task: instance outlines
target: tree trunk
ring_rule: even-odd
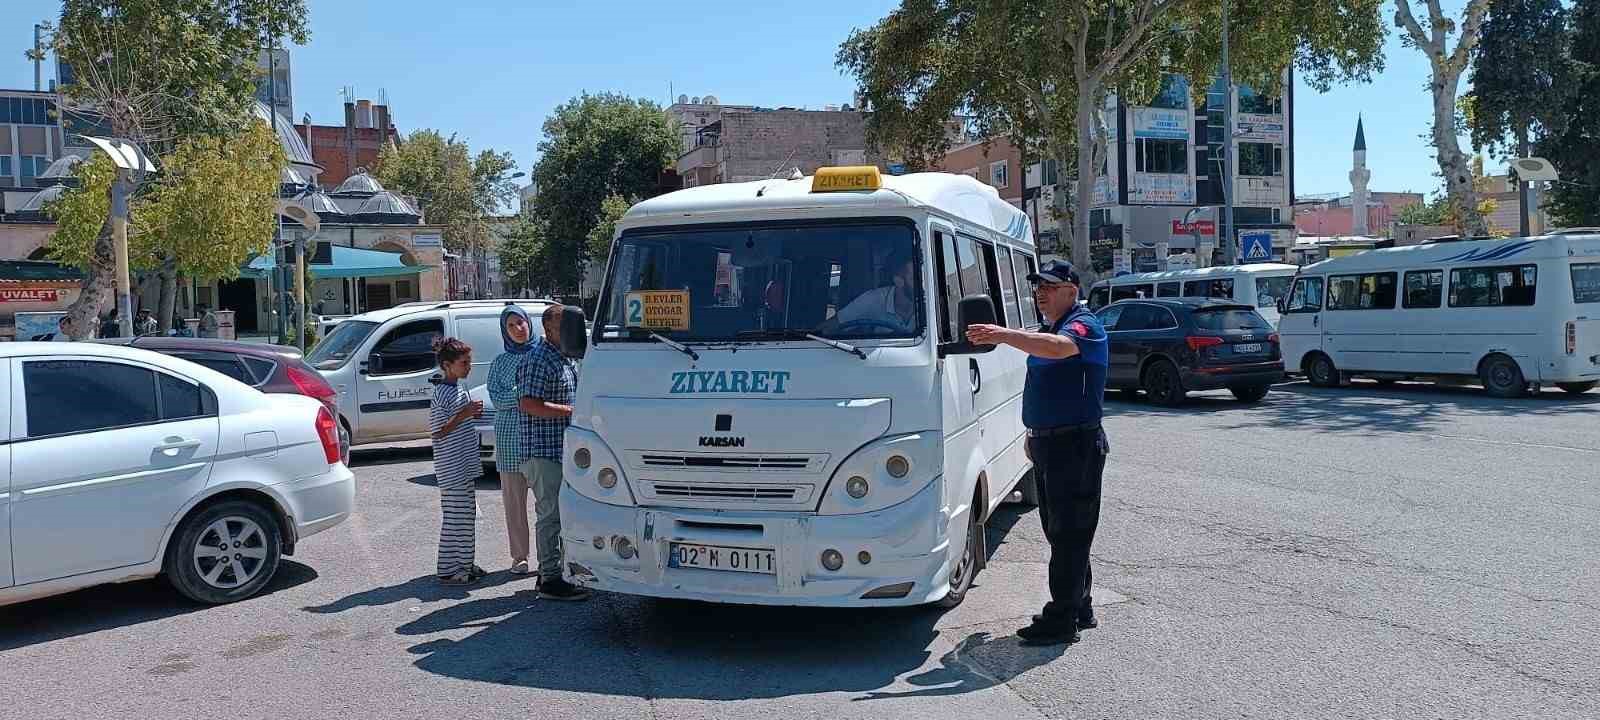
[[[94,245],[79,296],[67,309],[67,317],[72,322],[68,335],[72,340],[79,341],[96,338],[99,328],[99,313],[102,306],[114,299],[116,266],[113,244],[111,224],[109,218],[103,224]]]
[[[172,329],[172,321],[176,309],[178,286],[177,280],[176,259],[169,256],[162,264],[158,272],[159,282],[159,299],[157,305],[156,317],[158,324],[158,328],[163,334]]]
[[[1077,131],[1077,150],[1076,157],[1077,173],[1076,206],[1073,219],[1072,261],[1085,287],[1090,286],[1096,281],[1098,275],[1094,266],[1091,252],[1090,220],[1096,179],[1094,113],[1098,93],[1091,88],[1080,88],[1075,111],[1075,124]]]
[[[1456,132],[1456,106],[1459,75],[1435,66],[1433,92],[1434,112],[1432,134],[1438,164],[1446,184],[1447,195],[1454,212],[1457,233],[1464,237],[1487,236],[1488,232],[1486,222],[1478,210],[1478,200],[1468,156],[1461,151]]]

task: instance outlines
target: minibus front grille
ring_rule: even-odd
[[[749,485],[717,485],[653,482],[654,495],[659,498],[682,498],[704,500],[746,500],[769,501],[793,501],[800,488],[793,486]]]
[[[805,471],[810,465],[811,459],[804,456],[743,456],[668,454],[643,454],[641,458],[642,464],[648,467],[664,468],[668,467],[711,469],[766,470],[786,470]]]

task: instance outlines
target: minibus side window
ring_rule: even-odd
[[[1141,288],[1146,288],[1149,286],[1120,285],[1111,287],[1111,300],[1114,302],[1127,299],[1133,299],[1139,297],[1137,291]]]
[[[1013,263],[1015,275],[1015,284],[1019,305],[1022,326],[1028,329],[1035,329],[1041,324],[1039,319],[1031,284],[1027,279],[1028,275],[1032,273],[1034,260],[1031,254],[1018,250],[1013,253]]]
[[[1419,271],[1407,271],[1404,275],[1405,290],[1402,302],[1403,307],[1408,309],[1427,308],[1438,308],[1442,305],[1443,289],[1443,270],[1421,270]]]
[[[1328,310],[1361,310],[1394,309],[1397,292],[1395,272],[1356,275],[1330,276],[1330,289],[1327,306]]]
[[[1006,326],[1010,324],[1010,319],[1006,314],[1004,302],[1001,291],[1001,277],[998,269],[997,250],[993,244],[977,240],[977,245],[980,250],[980,260],[983,264],[984,277],[988,287],[988,293],[993,303],[997,314],[996,321],[997,325]],[[1016,314],[1013,306],[1012,315]]]
[[[1186,282],[1184,286],[1183,297],[1198,297],[1228,299],[1232,299],[1234,290],[1234,280],[1230,278],[1195,281]]]
[[[1460,268],[1451,270],[1450,307],[1531,306],[1535,304],[1536,294],[1537,266],[1533,265]]]
[[[1089,307],[1093,310],[1097,310],[1109,304],[1109,287],[1103,285],[1092,288],[1089,297]]]
[[[1006,312],[1006,323],[1008,327],[1018,329],[1024,328],[1025,322],[1019,308],[1018,288],[1013,259],[1013,252],[1011,248],[1006,246],[999,246],[998,251],[999,255],[998,260],[1000,276],[1000,288]]]
[[[1157,288],[1157,297],[1165,298],[1170,297],[1181,297],[1181,284],[1177,282],[1167,282],[1165,283],[1160,283]]]
[[[1573,264],[1570,269],[1574,302],[1578,304],[1596,303],[1600,301],[1600,263]]]
[[[935,257],[937,271],[940,279],[938,290],[940,296],[938,304],[941,342],[953,342],[955,337],[959,301],[962,296],[954,240],[953,236],[942,232],[936,232],[935,237],[937,245]]]
[[[1296,281],[1290,294],[1286,309],[1287,313],[1313,313],[1320,312],[1322,308],[1323,284],[1323,279],[1319,277],[1301,277]]]

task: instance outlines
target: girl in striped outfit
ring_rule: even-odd
[[[478,433],[470,422],[481,413],[483,402],[471,400],[459,382],[467,378],[471,370],[471,348],[456,338],[441,338],[433,343],[443,378],[434,381],[436,386],[430,408],[429,422],[432,439],[436,484],[441,493],[442,519],[437,569],[441,582],[452,585],[469,585],[485,574],[475,563],[475,481],[481,473]]]

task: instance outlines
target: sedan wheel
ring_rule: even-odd
[[[281,559],[281,538],[277,520],[255,502],[231,501],[217,504],[190,517],[175,535],[169,548],[165,569],[174,587],[187,597],[201,603],[218,604],[245,599],[257,593],[272,579]]]

